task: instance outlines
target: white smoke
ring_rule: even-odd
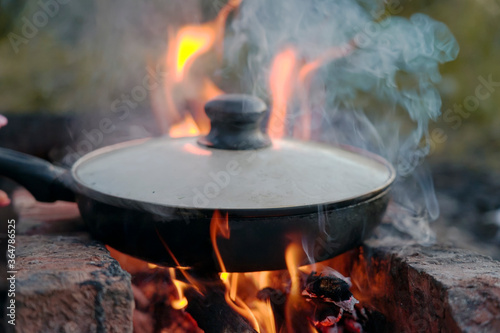
[[[432,237],[427,221],[437,218],[439,211],[433,189],[432,178],[421,163],[429,149],[430,140],[428,125],[440,115],[441,99],[436,86],[441,78],[438,65],[455,59],[459,49],[455,39],[446,26],[423,14],[414,14],[408,19],[390,14],[401,10],[400,6],[386,5],[381,1],[370,2],[347,0],[330,1],[322,0],[305,1],[293,0],[253,0],[242,2],[239,11],[232,20],[226,32],[225,47],[226,71],[244,68],[239,87],[240,91],[259,95],[269,101],[269,73],[272,59],[286,47],[293,47],[303,63],[314,61],[333,48],[344,48],[348,45],[355,45],[355,49],[345,57],[325,63],[315,72],[310,84],[299,93],[307,95],[307,108],[317,115],[314,126],[321,127],[321,136],[313,139],[335,143],[345,143],[373,151],[389,159],[396,167],[398,174],[393,196],[399,207],[388,210],[396,227],[422,241],[429,241]],[[294,115],[300,114],[304,106],[296,98],[291,100]]]

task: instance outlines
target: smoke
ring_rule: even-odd
[[[420,240],[432,239],[427,221],[435,219],[439,213],[431,177],[423,162],[433,141],[427,127],[440,115],[441,101],[437,87],[441,78],[438,65],[456,59],[458,51],[456,40],[446,26],[423,14],[415,14],[409,18],[398,17],[404,6],[397,1],[331,0],[243,0],[228,22],[224,40],[224,63],[213,76],[224,91],[255,94],[270,102],[269,76],[272,62],[279,53],[288,48],[293,48],[299,69],[311,64],[318,64],[306,77],[294,85],[292,97],[289,102],[288,136],[296,135],[302,125],[301,114],[311,113],[312,140],[357,146],[384,156],[397,168],[398,178],[393,189],[393,199],[397,205],[388,211],[394,226]],[[74,1],[62,6],[28,43],[20,45],[21,53],[33,62],[43,58],[53,58],[54,70],[41,82],[23,86],[41,86],[35,96],[64,96],[46,106],[61,105],[58,109],[102,110],[96,120],[109,119],[119,129],[126,114],[138,122],[143,120],[149,105],[149,90],[143,87],[144,78],[149,78],[147,69],[163,59],[168,42],[168,28],[206,21],[224,6],[226,1],[203,2],[194,0],[159,2],[115,1],[104,2],[93,1],[88,7]],[[49,56],[55,52],[42,49],[48,37],[59,42],[51,49],[65,52],[59,57]],[[37,4],[30,5],[31,11],[22,12],[31,21],[33,14],[45,10]],[[92,134],[97,129],[89,125],[84,129]],[[59,58],[65,59],[63,71],[58,63]],[[337,50],[342,56],[332,57],[332,50]],[[12,32],[22,34],[21,24]],[[39,66],[46,71],[47,65],[43,63]]]
[[[293,48],[302,65],[323,59],[306,84],[297,84],[294,95],[306,98],[292,98],[289,107],[293,111],[289,119],[288,134],[293,136],[293,127],[300,127],[300,113],[312,112],[312,127],[321,129],[313,140],[354,145],[377,153],[387,158],[396,168],[398,176],[393,192],[395,207],[390,208],[388,213],[396,228],[423,242],[432,241],[432,235],[427,222],[436,218],[439,214],[431,177],[423,164],[423,158],[428,154],[432,139],[428,130],[429,123],[440,115],[441,101],[437,86],[441,78],[438,65],[456,59],[459,50],[456,40],[446,26],[423,14],[414,14],[409,19],[393,15],[401,12],[403,6],[396,2],[386,5],[381,1],[371,2],[346,0],[328,1],[253,0],[243,1],[237,14],[226,31],[225,48],[226,73],[240,68],[239,91],[258,95],[269,101],[269,79],[271,63],[275,56],[286,48]],[[349,50],[345,56],[329,61],[327,55],[333,50]]]

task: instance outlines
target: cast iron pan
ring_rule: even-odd
[[[165,137],[124,143],[99,149],[83,157],[69,170],[57,167],[43,160],[7,149],[0,149],[0,174],[13,179],[28,189],[38,201],[51,202],[58,200],[76,201],[82,216],[93,236],[120,251],[153,263],[169,266],[183,266],[197,269],[220,270],[210,239],[210,223],[215,210],[229,217],[230,238],[217,237],[217,243],[227,271],[236,272],[285,269],[285,249],[292,242],[302,242],[304,263],[326,260],[359,245],[380,222],[389,200],[388,194],[395,175],[393,167],[379,156],[350,147],[336,147],[286,140],[272,141],[258,129],[267,106],[257,98],[240,95],[225,95],[206,104],[206,111],[212,122],[211,132],[206,137],[173,139]],[[210,192],[214,183],[219,185],[217,193]],[[220,170],[231,176],[227,179]]]

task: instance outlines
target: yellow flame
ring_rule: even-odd
[[[189,285],[185,283],[176,279],[175,276],[176,278],[175,268],[169,268],[169,271],[171,279],[176,289],[178,295],[177,299],[172,300],[170,304],[173,309],[179,310],[185,308],[188,304],[187,298],[184,295],[184,289]]]
[[[188,302],[186,298],[184,296],[183,298],[179,300],[175,300],[171,302],[171,307],[177,310],[180,310],[185,308],[188,304]]]
[[[199,136],[200,132],[196,123],[191,115],[187,113],[182,121],[172,126],[169,131],[169,136],[173,138]]]
[[[223,40],[226,20],[229,14],[239,6],[241,0],[229,0],[213,21],[197,25],[193,24],[184,26],[179,28],[169,27],[167,33],[169,40],[163,69],[168,74],[163,77],[163,89],[151,89],[151,105],[157,121],[158,126],[163,133],[170,133],[171,137],[193,136],[208,132],[209,126],[209,121],[204,112],[203,107],[205,103],[223,92],[210,80],[209,75],[213,70],[208,64],[213,62],[199,63],[196,70],[192,70],[194,64],[201,55],[209,53],[216,55],[216,59],[221,63],[223,52]],[[191,119],[187,118],[186,114],[190,114]]]
[[[300,258],[302,251],[301,247],[297,243],[292,243],[287,247],[285,256],[286,264],[288,270],[290,275],[291,281],[291,288],[290,295],[295,296],[300,295],[300,273],[299,268],[300,262]]]
[[[209,25],[201,25],[199,26],[186,26],[180,29],[177,36],[176,69],[176,74],[175,78],[177,82],[181,81],[185,75],[185,71],[188,70],[193,60],[210,49],[215,41],[215,30]]]
[[[221,272],[223,273],[220,273],[220,278],[223,282],[227,282],[228,281],[229,273],[225,272]]]

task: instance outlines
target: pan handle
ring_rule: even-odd
[[[0,175],[11,179],[23,186],[39,201],[44,202],[53,202],[57,200],[70,201],[75,201],[75,195],[69,186],[72,182],[71,176],[68,170],[55,166],[48,162],[40,158],[4,148],[0,148]]]

